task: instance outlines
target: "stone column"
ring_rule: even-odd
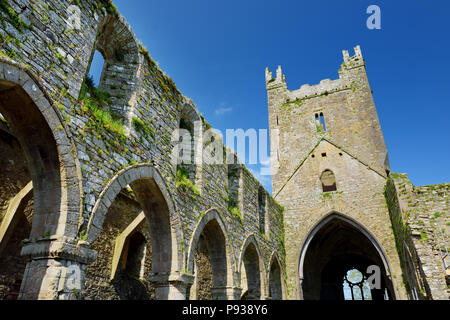
[[[87,265],[93,262],[97,257],[97,253],[87,247],[87,243],[83,242],[76,243],[75,240],[71,240],[64,238],[47,238],[34,241],[25,241],[21,254],[30,258],[26,267],[18,298],[24,300],[59,300],[80,299],[84,284]]]
[[[155,293],[155,298],[158,300],[186,300],[187,294],[187,290],[190,288],[194,281],[194,276],[189,274],[176,272],[172,274],[163,274],[159,273],[150,275],[150,280],[156,288]]]

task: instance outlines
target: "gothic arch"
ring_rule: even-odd
[[[258,245],[254,234],[250,234],[245,240],[241,248],[239,261],[238,268],[238,273],[240,276],[241,288],[242,286],[242,266],[244,266],[246,273],[246,278],[248,286],[248,292],[250,299],[262,299],[265,294],[265,288],[267,287],[265,283],[266,276],[265,275],[265,265]],[[241,298],[247,293],[243,292]]]
[[[320,181],[323,193],[324,192],[338,191],[337,190],[337,188],[335,175],[333,171],[329,169],[324,169],[326,170],[323,170],[320,176]]]
[[[81,204],[82,193],[81,174],[74,146],[67,133],[67,128],[58,108],[54,104],[40,80],[24,66],[11,60],[0,57],[0,112],[6,120],[11,133],[19,143],[31,175],[33,190],[33,210],[31,222],[31,230],[26,233],[21,252],[21,256],[30,259],[26,265],[21,282],[19,299],[34,299],[48,297],[54,297],[57,293],[50,288],[42,286],[47,280],[49,276],[45,271],[45,258],[51,265],[55,259],[62,257],[73,262],[78,259],[90,260],[86,249],[77,257],[75,253],[77,231],[82,209]]]
[[[95,51],[98,50],[102,55],[104,59],[104,64],[99,84],[99,88],[110,93],[112,100],[112,109],[121,117],[125,120],[128,129],[130,126],[136,100],[136,93],[134,88],[139,87],[135,84],[140,81],[141,60],[139,54],[139,45],[135,35],[127,21],[120,14],[116,15],[112,15],[108,14],[101,19],[98,25],[97,37],[89,61],[91,61]]]
[[[193,101],[186,101],[183,105],[181,109],[180,116],[179,120],[184,119],[188,121],[193,123],[196,121],[201,121],[201,116],[199,112],[192,102]]]
[[[212,269],[213,295],[220,299],[228,299],[227,288],[232,288],[234,283],[233,272],[232,248],[230,244],[225,226],[217,210],[215,209],[209,209],[200,220],[195,228],[190,240],[187,264],[188,273],[194,274],[194,261],[195,251],[199,244],[201,235],[205,231],[207,231],[207,236],[211,239],[207,239],[208,247],[210,250]]]
[[[175,172],[178,168],[179,164],[188,171],[189,177],[197,186],[201,186],[202,178],[202,172],[201,168],[202,158],[202,149],[203,127],[201,116],[194,104],[189,99],[183,103],[178,120],[178,128],[181,129],[188,130],[190,135],[189,137],[191,142],[189,152],[190,150],[190,163],[184,163],[182,164],[178,161],[176,161]],[[177,145],[187,147],[186,143],[179,140],[176,141],[181,142]],[[185,132],[180,131],[179,134],[185,138]],[[182,138],[177,136],[178,139]],[[199,189],[201,193],[201,187]]]
[[[273,251],[268,268],[267,277],[266,281],[268,284],[268,296],[273,300],[282,300],[285,296],[285,284],[283,280],[284,278],[284,272],[281,266],[280,260],[278,254]]]
[[[87,241],[90,245],[99,235],[108,209],[120,191],[128,185],[130,185],[137,197],[149,222],[152,247],[152,272],[156,274],[169,274],[182,269],[183,253],[179,248],[179,244],[183,242],[183,236],[179,217],[177,213],[171,196],[165,183],[157,169],[148,164],[137,164],[124,169],[114,176],[101,193],[93,209],[92,214],[87,227]]]
[[[76,238],[79,218],[81,213],[81,184],[79,164],[75,154],[73,145],[67,134],[67,129],[59,111],[34,75],[19,64],[0,57],[0,113],[4,116],[21,145],[30,168],[33,183],[34,205],[34,211],[30,238],[31,242],[41,238],[43,234],[50,234],[52,239],[66,237],[72,239]],[[27,246],[24,247],[24,254],[28,254]],[[22,108],[17,108],[18,104]]]
[[[361,239],[366,239],[372,246],[375,251],[374,251],[382,265],[381,266],[382,276],[385,276],[387,282],[390,290],[391,297],[395,299],[395,291],[392,287],[392,281],[390,273],[390,266],[385,252],[383,248],[379,243],[375,236],[365,227],[363,225],[352,218],[344,215],[335,211],[334,210],[317,222],[306,237],[303,243],[298,260],[299,293],[301,299],[305,299],[304,291],[302,285],[305,279],[305,262],[307,253],[311,243],[318,233],[318,232],[322,230],[332,222],[339,221],[351,227],[362,236]]]

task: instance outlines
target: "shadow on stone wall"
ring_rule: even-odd
[[[115,290],[120,300],[150,300],[151,298],[149,294],[148,295],[148,290],[144,283],[138,279],[131,276],[126,272],[122,271],[119,271],[114,279],[111,283]]]

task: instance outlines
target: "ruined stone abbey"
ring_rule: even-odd
[[[0,0],[0,166],[0,299],[351,299],[396,300],[449,299],[448,219],[450,183],[416,187],[409,181],[407,175],[390,172],[388,156],[359,45],[350,53],[344,50],[338,79],[289,90],[281,66],[274,75],[266,69],[270,132],[278,132],[278,141],[271,140],[272,196],[268,193],[239,160],[213,133],[209,137],[204,134],[210,127],[191,100],[180,93],[171,79],[162,72],[110,0]],[[184,143],[193,145],[191,159],[204,159],[220,153],[233,161],[222,164],[173,163],[173,148]],[[96,50],[103,55],[105,62],[99,86],[94,88],[87,77],[93,55]],[[174,140],[172,133],[181,128],[193,135],[191,140]]]

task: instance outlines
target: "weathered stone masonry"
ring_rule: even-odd
[[[19,1],[1,1],[2,26],[0,30],[2,49],[0,68],[2,126],[19,142],[31,175],[26,175],[14,186],[7,180],[2,181],[2,223],[9,230],[14,225],[4,222],[6,208],[16,193],[32,180],[34,205],[30,232],[25,238],[21,253],[28,263],[21,277],[6,274],[0,285],[3,298],[16,289],[10,284],[21,280],[20,299],[66,299],[70,298],[105,299],[134,298],[183,299],[188,296],[202,298],[205,293],[188,290],[196,281],[193,261],[197,261],[199,273],[205,272],[210,284],[209,297],[216,299],[237,299],[246,294],[241,288],[254,289],[255,283],[245,284],[241,281],[245,251],[256,248],[258,262],[256,270],[260,287],[252,298],[270,298],[269,281],[279,299],[284,287],[284,269],[282,208],[264,191],[266,198],[264,216],[267,230],[260,230],[258,199],[259,182],[240,164],[235,164],[231,176],[227,165],[203,165],[196,168],[190,184],[180,183],[171,160],[173,146],[178,143],[171,140],[172,132],[183,122],[202,121],[204,132],[208,127],[191,100],[184,97],[151,59],[146,50],[136,39],[128,24],[108,1]],[[111,112],[118,115],[118,119],[102,118],[108,110],[95,112],[78,96],[95,50],[99,50],[106,60],[99,88],[111,93]],[[67,10],[70,4],[77,4],[81,10],[81,29],[69,29],[67,22],[72,12]],[[82,291],[70,287],[73,265],[81,269]],[[269,277],[271,269],[281,270],[278,283]],[[6,162],[17,156],[10,151],[0,156]],[[131,261],[142,264],[141,274],[131,267]],[[207,254],[207,259],[194,259],[196,251]],[[194,132],[197,146],[201,137],[197,126]],[[201,262],[209,259],[212,268],[204,267]],[[221,152],[227,150],[220,144],[215,148]]]
[[[287,292],[290,299],[343,299],[343,279],[347,271],[353,268],[365,273],[370,264],[381,267],[382,279],[381,289],[371,290],[372,299],[449,299],[449,293],[446,281],[448,273],[441,258],[448,249],[448,184],[433,186],[413,187],[409,181],[403,183],[404,191],[391,181],[398,175],[390,173],[388,156],[366,73],[365,62],[358,45],[353,56],[343,50],[343,62],[336,80],[325,79],[316,85],[303,85],[297,90],[288,90],[285,76],[279,66],[274,77],[266,68],[266,80],[271,136],[278,136],[278,144],[271,140],[272,167],[272,187],[274,197],[285,209],[286,269],[288,279]],[[440,241],[433,231],[438,217],[443,234]],[[408,205],[403,199],[407,193]],[[422,241],[415,239],[421,234]],[[413,209],[415,215],[407,213]]]
[[[390,173],[388,156],[366,73],[361,50],[356,46],[354,57],[343,51],[344,60],[337,79],[290,91],[280,66],[275,78],[266,70],[270,131],[279,133],[279,144],[272,140],[273,198],[238,160],[233,164],[173,165],[173,146],[192,145],[195,150],[190,159],[208,159],[218,154],[235,158],[214,134],[202,136],[210,127],[191,100],[183,96],[155,63],[110,1],[0,0],[0,165],[0,299],[343,299],[342,281],[346,271],[353,267],[365,273],[369,265],[379,265],[381,272],[381,289],[371,290],[372,299],[448,299],[448,278],[442,257],[448,246],[448,184],[414,187],[404,175]],[[86,96],[86,77],[95,49],[103,55],[105,62],[98,90],[109,92],[108,104],[102,106],[92,90]],[[179,128],[188,129],[194,140],[172,139],[172,133]],[[69,28],[74,12],[70,5],[79,6],[81,29]]]

